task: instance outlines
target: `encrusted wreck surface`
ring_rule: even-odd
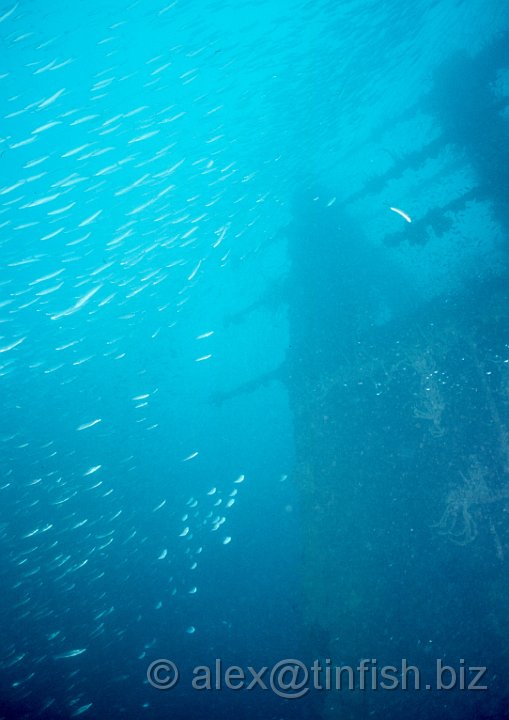
[[[396,155],[392,168],[337,201],[334,190],[304,182],[295,196],[291,223],[285,230],[289,265],[276,287],[232,321],[275,297],[288,307],[289,348],[283,365],[217,398],[223,400],[277,379],[286,385],[293,419],[296,461],[294,474],[300,497],[303,538],[302,576],[308,657],[322,662],[313,718],[354,720],[392,717],[471,719],[508,717],[509,627],[509,251],[507,99],[496,94],[500,70],[509,66],[508,38],[503,36],[476,58],[457,55],[435,73],[433,91],[400,119],[403,124],[431,112],[435,125],[434,138],[405,157]],[[439,177],[441,203],[421,202],[421,216],[411,219],[405,211],[387,205],[386,194],[404,194],[407,184],[432,197]],[[369,225],[372,207],[397,212],[402,230],[376,231],[384,221],[381,214]],[[437,663],[453,668],[457,681],[448,691],[437,690]],[[353,668],[353,691],[348,674],[338,690],[335,675],[326,674],[327,658],[331,667]],[[484,667],[480,691],[465,689],[475,674],[471,667]],[[418,669],[421,691],[414,690],[415,674],[401,672],[405,663]],[[384,690],[382,668],[393,665],[392,682]],[[441,279],[423,290],[420,273]],[[359,664],[364,658],[369,663],[362,690]],[[432,173],[421,170],[431,162],[437,165]]]
[[[303,569],[307,623],[311,637],[321,638],[314,654],[325,655],[339,665],[357,665],[362,658],[375,658],[379,664],[397,665],[403,658],[431,673],[437,658],[470,658],[472,663],[490,667],[492,677],[507,670],[509,576],[507,572],[509,493],[509,469],[507,336],[509,299],[504,286],[484,288],[486,305],[477,305],[481,288],[476,288],[474,304],[466,295],[433,304],[358,341],[347,363],[339,352],[327,373],[316,371],[315,346],[293,347],[295,358],[289,387],[295,425],[297,483],[301,494],[305,550]],[[444,699],[438,695],[410,698],[399,693],[323,693],[322,717],[361,717],[366,708],[380,718],[394,705],[434,705],[437,713]],[[486,658],[485,641],[490,637],[492,653]],[[498,348],[491,343],[492,337],[500,337]]]
[[[461,234],[461,212],[474,200],[488,205],[494,222],[478,241],[488,246],[497,224],[501,262],[495,273],[477,273],[475,267],[450,289],[423,299],[380,249],[368,244],[341,208],[326,201],[332,194],[308,187],[298,198],[288,235],[291,287],[289,306],[290,346],[285,371],[293,418],[296,453],[296,481],[300,492],[304,542],[303,571],[306,621],[311,657],[329,658],[334,665],[357,667],[364,657],[374,666],[413,664],[421,670],[421,682],[435,688],[437,660],[452,666],[485,666],[484,691],[414,692],[373,690],[371,673],[365,690],[349,690],[317,692],[316,717],[345,719],[401,717],[495,718],[508,716],[509,624],[507,601],[509,594],[509,274],[507,270],[507,147],[508,129],[502,103],[486,90],[508,58],[506,38],[477,59],[455,58],[438,73],[428,105],[442,122],[442,134],[430,146],[431,158],[456,143],[460,162],[470,162],[478,184],[466,192],[462,187],[443,205],[430,210],[408,233],[387,237],[387,243],[425,244],[452,229]],[[367,184],[366,192],[377,191],[404,171],[404,161],[398,159],[393,174]],[[415,172],[428,155],[425,150],[411,154],[408,171]]]

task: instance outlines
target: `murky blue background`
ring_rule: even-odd
[[[303,652],[300,601],[301,532],[297,491],[292,483],[293,421],[278,370],[290,348],[286,307],[287,236],[295,217],[295,193],[309,181],[320,184],[330,205],[352,196],[349,212],[377,252],[365,251],[366,275],[352,278],[352,292],[369,302],[371,263],[378,266],[382,246],[388,286],[411,287],[413,305],[460,286],[466,276],[495,274],[501,263],[500,230],[482,203],[465,211],[460,233],[447,243],[383,246],[384,238],[402,230],[406,220],[388,208],[395,206],[417,219],[472,184],[471,173],[446,152],[423,163],[417,175],[403,176],[375,202],[361,191],[367,182],[441,134],[426,105],[435,69],[457,49],[476,54],[508,27],[508,10],[498,2],[217,2],[46,3],[21,1],[0,10],[0,247],[0,378],[2,390],[0,507],[2,648],[0,655],[0,686],[5,718],[116,718],[311,717],[304,702],[285,703],[270,693],[194,693],[184,686],[159,695],[146,681],[146,668],[153,658],[172,657],[185,671],[221,656],[229,664],[262,666]],[[309,257],[310,273],[327,267],[330,256],[325,239]],[[390,293],[375,313],[379,326],[394,315]],[[254,378],[262,378],[243,394],[233,391]],[[506,97],[507,77],[501,76],[500,97]]]

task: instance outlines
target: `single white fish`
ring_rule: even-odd
[[[26,204],[22,205],[20,209],[31,208],[39,206],[47,203],[52,201],[60,196],[60,193],[55,193],[57,194],[50,195],[33,201]]]
[[[61,156],[62,158],[66,158],[78,153],[87,148],[91,146],[91,143],[87,143],[85,144],[70,150],[65,153]]]
[[[88,115],[78,119],[70,123],[70,126],[75,126],[83,123],[96,118],[99,116],[95,114],[92,115]]]
[[[27,169],[36,166],[41,163],[48,159],[50,156],[46,155],[46,156],[29,161],[22,168]]]
[[[65,88],[62,88],[62,89],[56,92],[50,97],[40,103],[39,102],[38,108],[41,109],[48,106],[54,102],[65,92]]]
[[[84,474],[84,477],[88,476],[98,471],[102,466],[103,465],[96,465],[98,466],[93,466],[87,470]]]
[[[119,196],[123,195],[127,193],[134,188],[135,188],[147,180],[151,176],[148,174],[146,174],[136,180],[130,185],[119,190],[114,193],[115,196]]]
[[[405,219],[408,223],[412,223],[412,220],[409,215],[400,209],[395,207],[390,207],[390,210],[398,214]]]
[[[189,281],[193,280],[199,270],[203,260],[201,258],[193,270],[190,274],[187,279]]]
[[[102,210],[98,210],[97,212],[93,214],[89,217],[82,221],[78,226],[79,227],[83,227],[88,225],[94,221],[102,212]]]
[[[75,202],[71,202],[71,203],[64,207],[60,208],[50,211],[48,211],[47,216],[52,216],[62,214],[66,212],[72,208],[76,203]]]
[[[33,286],[47,280],[55,278],[63,272],[64,272],[64,269],[61,269],[54,272],[44,276],[40,277],[35,280],[30,282],[28,286]]]
[[[218,239],[213,243],[213,247],[215,248],[219,246],[223,240],[225,236],[231,225],[231,223],[227,223],[226,225],[220,228],[214,233],[218,235]]]
[[[159,130],[155,130],[146,133],[140,136],[133,138],[127,142],[130,144],[141,142],[154,136],[159,133]]]
[[[40,297],[51,294],[54,292],[59,290],[64,284],[64,282],[62,281],[56,285],[49,288],[46,288],[36,293],[36,297]]]
[[[101,422],[100,418],[87,423],[82,424],[78,426],[77,431],[81,431],[92,427]]]
[[[76,529],[83,526],[84,525],[88,522],[88,519],[83,519],[85,520],[80,521],[73,526],[72,527],[71,529]]]
[[[0,17],[0,23],[4,21],[14,13],[17,8],[19,3],[16,3],[14,6]]]
[[[93,703],[89,703],[82,706],[81,706],[75,711],[71,714],[71,717],[76,717],[84,713],[90,709],[91,706],[92,708]]]
[[[34,76],[35,74],[39,74],[46,71],[51,69],[54,65],[55,65],[56,61],[55,59],[41,68],[39,68],[34,72]]]
[[[61,124],[61,121],[51,121],[33,130],[31,134],[34,135],[41,133],[47,130],[60,124]]]
[[[74,304],[74,305],[67,309],[51,316],[51,319],[54,320],[58,319],[62,317],[70,315],[77,311],[89,301],[103,286],[99,285],[94,288],[87,293]]]
[[[80,655],[86,652],[86,648],[81,648],[79,649],[71,650],[54,656],[54,659],[63,659],[72,657]]]
[[[26,336],[24,337],[19,339],[9,345],[0,348],[0,353],[8,352],[9,351],[20,345],[26,338]]]

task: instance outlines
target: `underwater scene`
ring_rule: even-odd
[[[56,0],[0,0],[0,382],[2,402],[0,434],[0,720],[217,720],[408,720],[503,720],[509,710],[509,4],[493,0],[237,0],[110,0],[75,4]]]

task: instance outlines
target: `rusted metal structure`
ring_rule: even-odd
[[[470,693],[345,691],[317,693],[316,718],[408,717],[507,717],[507,691],[503,679],[509,668],[509,617],[507,611],[509,583],[509,276],[506,266],[509,233],[508,194],[509,184],[507,96],[500,88],[509,60],[509,41],[505,36],[477,57],[457,56],[436,71],[433,89],[422,104],[442,128],[436,138],[404,159],[395,159],[392,168],[341,203],[330,206],[330,194],[309,186],[297,199],[287,241],[291,267],[288,293],[290,346],[283,373],[293,414],[296,452],[296,482],[300,491],[304,546],[302,570],[309,656],[329,657],[334,664],[355,666],[364,657],[379,665],[398,665],[404,657],[433,680],[437,659],[487,666],[488,693]],[[380,249],[376,257],[344,210],[361,197],[382,192],[395,179],[418,171],[431,158],[446,156],[451,173],[464,164],[476,182],[465,188],[455,183],[448,201],[431,209],[403,233],[385,238],[388,245],[422,243],[453,230],[468,202],[487,204],[505,245],[501,247],[502,262],[495,276],[473,274],[452,290],[422,302]]]

